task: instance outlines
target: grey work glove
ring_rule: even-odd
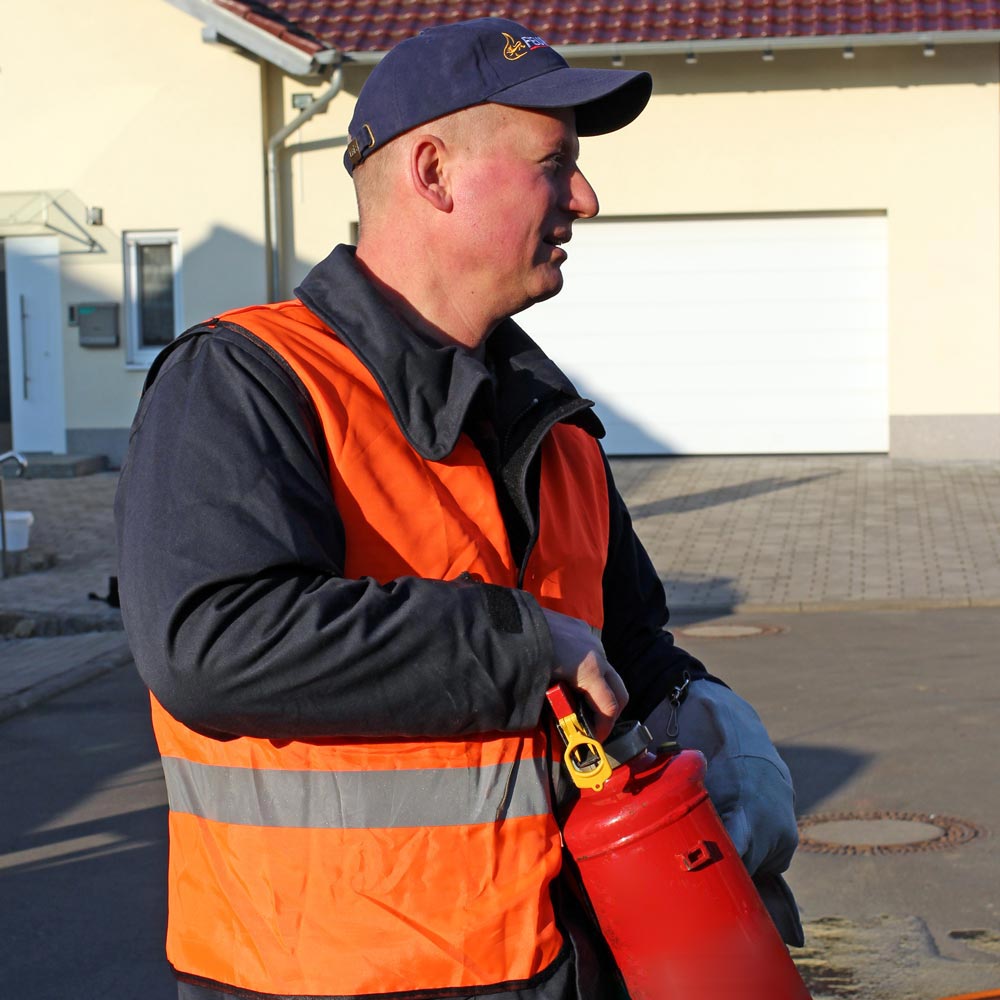
[[[700,750],[707,757],[706,789],[784,942],[800,948],[805,940],[795,899],[781,875],[788,867],[798,842],[791,776],[755,710],[726,686],[703,678],[691,683],[677,716],[677,741],[681,746]]]
[[[682,747],[700,750],[707,759],[706,789],[750,875],[781,873],[787,869],[798,843],[798,834],[794,808],[794,795],[790,773],[779,755],[758,715],[749,704],[724,685],[704,678],[691,682],[677,717],[677,741]]]

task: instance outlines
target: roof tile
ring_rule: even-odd
[[[330,47],[349,53],[381,52],[430,25],[499,13],[530,26],[554,45],[571,45],[807,36],[829,36],[886,33],[1000,30],[1000,0],[895,0],[830,0],[590,0],[492,2],[488,0],[341,0],[213,0],[217,5],[251,21],[307,52]]]

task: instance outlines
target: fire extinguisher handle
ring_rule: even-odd
[[[556,717],[557,727],[566,746],[563,759],[570,776],[576,787],[600,791],[612,773],[612,766],[602,746],[587,729],[572,704],[567,690],[561,682],[547,689],[546,696]]]
[[[575,708],[570,700],[568,690],[564,684],[560,682],[548,688],[546,692],[546,698],[557,719],[566,717],[576,712]]]

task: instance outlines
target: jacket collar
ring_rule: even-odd
[[[518,325],[507,318],[492,333],[486,346],[491,368],[460,347],[434,344],[414,331],[368,281],[355,263],[353,247],[340,245],[312,269],[294,293],[305,306],[329,327],[362,362],[378,384],[404,436],[423,457],[437,462],[451,453],[462,430],[470,404],[480,387],[495,380],[497,399],[513,418],[535,405],[540,415],[557,411],[560,418],[580,425],[595,437],[604,437],[604,428],[592,410],[593,402],[580,397],[570,381]]]

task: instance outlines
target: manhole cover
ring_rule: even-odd
[[[968,842],[981,834],[980,828],[968,821],[940,815],[885,811],[881,812],[828,814],[802,817],[798,822],[800,837],[800,851],[847,855],[871,855],[931,851],[955,846]]]
[[[727,624],[697,624],[674,629],[675,633],[694,638],[713,638],[734,639],[756,637],[775,634],[785,631],[782,627],[770,625],[742,624]]]

